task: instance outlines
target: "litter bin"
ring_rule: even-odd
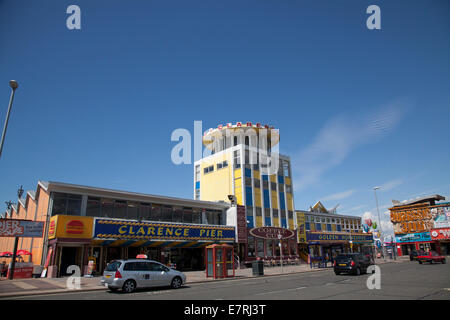
[[[252,266],[253,276],[263,276],[264,274],[264,266],[263,261],[259,260],[252,262]]]

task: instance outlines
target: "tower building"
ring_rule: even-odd
[[[235,199],[236,203],[246,207],[247,228],[265,227],[265,226],[295,229],[294,206],[290,158],[278,152],[280,139],[279,130],[259,123],[243,122],[232,123],[220,125],[216,128],[207,130],[204,134],[202,140],[208,154],[194,163],[194,199],[210,201],[230,201],[230,196]]]

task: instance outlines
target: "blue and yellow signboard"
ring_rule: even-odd
[[[111,239],[134,240],[173,240],[202,241],[213,241],[234,242],[235,238],[235,228],[227,226],[194,225],[184,224],[163,223],[149,222],[140,222],[128,220],[119,220],[96,218],[94,226],[94,239]]]

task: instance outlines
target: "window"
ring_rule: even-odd
[[[305,225],[306,231],[310,231],[311,230],[310,227],[310,222],[305,222]]]
[[[172,222],[182,222],[182,219],[183,211],[182,207],[173,207],[173,213]]]
[[[273,218],[278,218],[278,209],[273,209]]]
[[[271,190],[276,191],[277,189],[277,187],[275,183],[271,183]]]
[[[218,163],[217,164],[217,168],[218,170],[223,168],[228,167],[228,162],[226,159],[225,161]]]
[[[78,195],[62,193],[54,192],[53,195],[53,200],[52,215],[60,214],[75,215],[81,215],[81,208],[82,196]]]
[[[288,211],[288,219],[293,219],[293,211]]]
[[[169,270],[168,268],[160,264],[151,262],[147,262],[148,267],[147,267],[149,271],[160,272],[168,272]]]
[[[195,208],[193,209],[192,210],[192,223],[197,224],[201,224],[201,209]]]
[[[252,183],[252,179],[248,177],[245,177],[245,185],[251,187]]]
[[[200,181],[200,165],[197,165],[195,168],[195,181]]]
[[[88,197],[87,204],[86,215],[89,216],[96,217],[100,217],[101,215],[100,211],[101,207],[101,205],[100,198]]]
[[[171,222],[172,220],[172,210],[173,212],[172,206],[163,205],[165,206],[162,207],[162,214],[161,221]]]
[[[234,161],[234,166],[235,168],[239,168],[241,167],[240,152],[239,150],[235,151],[234,152],[234,157],[233,155]]]
[[[192,223],[192,208],[185,208],[187,207],[183,208],[182,222],[185,223]]]
[[[266,241],[267,248],[266,253],[268,257],[272,257],[273,255],[273,241],[271,240],[266,240],[267,242]]]
[[[110,199],[106,199],[104,197],[101,201],[101,211],[102,217],[113,217],[113,214],[114,200]]]
[[[204,170],[204,174],[206,174],[210,172],[213,172],[214,170],[214,165],[210,165],[212,166],[205,167]]]
[[[255,257],[255,238],[252,236],[248,236],[248,257]]]
[[[322,227],[321,223],[316,223],[316,230],[318,231],[322,231]]]
[[[260,180],[258,179],[254,179],[254,187],[256,188],[260,188]]]
[[[257,217],[261,217],[262,215],[262,211],[261,207],[256,207],[256,215]]]
[[[257,243],[257,256],[260,257],[264,257],[264,239],[256,239]]]
[[[139,219],[139,203],[132,202],[128,202],[127,217],[129,219],[135,219],[135,220]]]
[[[161,209],[161,205],[156,204],[152,204],[151,209],[151,213],[150,220],[153,221],[161,221],[162,215]]]
[[[118,218],[127,218],[127,202],[125,201],[117,200],[114,202],[114,206],[113,217]]]
[[[283,170],[284,176],[289,177],[290,177],[290,173],[289,162],[287,161],[283,161]]]
[[[143,220],[150,220],[151,216],[151,205],[147,203],[140,203],[139,208],[139,215],[138,217]]]

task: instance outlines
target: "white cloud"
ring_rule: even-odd
[[[375,142],[385,136],[398,124],[405,114],[406,104],[404,101],[396,101],[383,108],[379,109],[377,113],[363,118],[356,116],[340,116],[332,119],[325,124],[320,130],[310,145],[301,150],[296,156],[292,157],[293,171],[295,179],[295,188],[298,190],[303,190],[312,185],[318,184],[320,182],[322,175],[332,168],[341,164],[349,155],[353,150],[362,145]]]
[[[404,183],[405,182],[401,179],[396,179],[391,181],[384,183],[386,184],[381,185],[379,190],[382,191],[387,191],[391,190]]]
[[[357,191],[353,189],[352,190],[348,190],[343,192],[333,194],[322,198],[323,201],[326,201],[339,200],[347,198],[354,194]]]

